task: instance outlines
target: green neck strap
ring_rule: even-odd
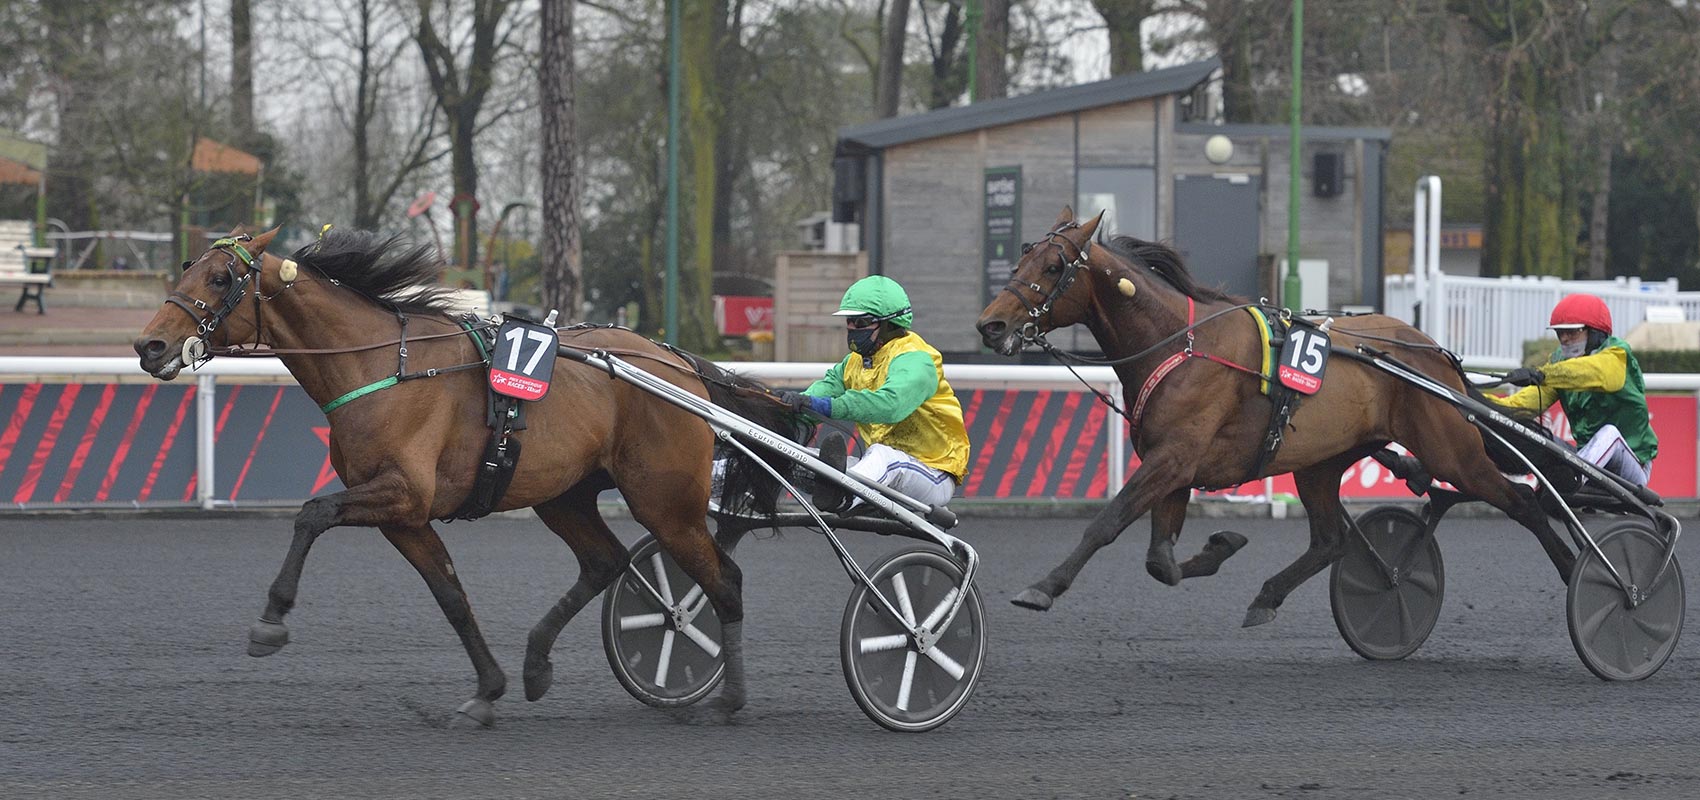
[[[400,379],[393,375],[351,391],[320,407],[322,412],[327,415],[333,411],[354,400],[369,394],[389,388],[398,384]]]

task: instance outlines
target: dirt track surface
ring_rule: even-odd
[[[1301,521],[1192,520],[1178,550],[1190,555],[1214,527],[1235,527],[1253,540],[1219,575],[1165,588],[1143,573],[1144,522],[1102,553],[1049,614],[1030,613],[1007,602],[1075,544],[1085,520],[969,520],[959,532],[981,549],[990,646],[984,674],[968,707],[946,727],[919,736],[888,733],[865,718],[847,693],[838,660],[838,626],[850,586],[823,540],[803,531],[743,544],[751,702],[729,727],[691,727],[629,698],[609,673],[598,632],[599,601],[568,626],[554,652],[556,685],[541,702],[526,703],[518,680],[526,632],[577,573],[568,551],[536,521],[498,520],[441,527],[486,635],[510,678],[494,729],[468,731],[446,723],[474,686],[467,658],[419,578],[374,530],[332,530],[310,555],[288,647],[265,660],[245,656],[246,635],[289,541],[289,520],[245,517],[93,519],[0,517],[0,797],[21,798],[824,797],[1354,798],[1689,798],[1700,796],[1700,635],[1691,630],[1662,672],[1639,684],[1604,684],[1581,666],[1566,634],[1563,588],[1531,537],[1502,520],[1450,520],[1440,533],[1448,581],[1444,612],[1427,644],[1406,662],[1367,663],[1342,644],[1329,615],[1325,574],[1298,590],[1273,624],[1243,631],[1238,622],[1262,581],[1303,549]],[[901,541],[848,533],[865,564]],[[1693,532],[1679,551],[1689,565],[1700,565]],[[1700,587],[1691,584],[1687,615],[1694,621]],[[614,523],[623,539],[639,535],[632,522]]]

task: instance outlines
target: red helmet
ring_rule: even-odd
[[[1551,314],[1550,327],[1557,329],[1575,328],[1584,326],[1610,334],[1613,328],[1610,310],[1601,299],[1591,294],[1574,294],[1563,297],[1555,306]]]

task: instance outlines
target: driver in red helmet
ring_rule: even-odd
[[[1579,456],[1638,485],[1646,485],[1659,443],[1650,425],[1642,371],[1628,343],[1612,335],[1613,325],[1609,309],[1601,299],[1591,294],[1572,294],[1561,299],[1551,313],[1550,326],[1558,336],[1560,347],[1542,368],[1522,367],[1509,372],[1505,381],[1524,388],[1495,401],[1507,407],[1541,413],[1557,401],[1563,407],[1578,445]]]

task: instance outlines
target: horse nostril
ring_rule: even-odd
[[[996,320],[991,320],[981,323],[979,327],[983,335],[989,337],[996,337],[1001,335],[1006,328],[1006,323]]]
[[[146,358],[157,358],[163,355],[167,348],[167,344],[163,339],[153,338],[151,339],[139,339],[134,342],[134,347],[139,356]]]

